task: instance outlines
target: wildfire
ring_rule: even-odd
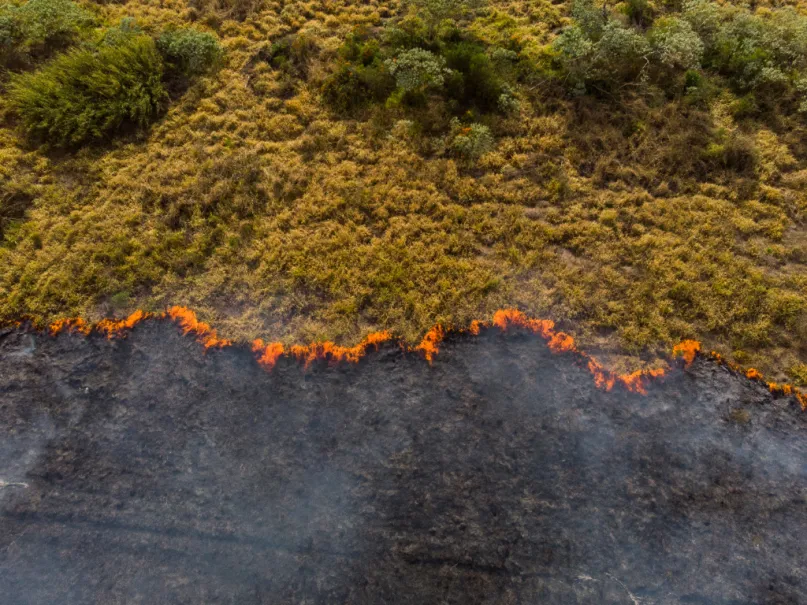
[[[354,347],[343,347],[329,341],[316,343],[305,346],[293,346],[290,350],[291,355],[304,363],[306,367],[318,360],[327,360],[335,363],[342,362],[357,363],[366,353],[369,348],[374,347],[376,351],[381,343],[392,340],[392,334],[386,331],[370,333],[364,340]],[[271,343],[266,349],[272,348],[275,352],[282,349],[282,343]]]
[[[572,335],[556,330],[554,321],[531,318],[516,309],[497,310],[490,322],[475,320],[465,329],[456,330],[478,336],[482,329],[495,327],[503,332],[513,328],[526,330],[541,336],[552,352],[576,354],[585,361],[597,387],[610,392],[618,384],[632,392],[646,394],[650,381],[665,376],[665,368],[654,368],[639,370],[629,374],[616,374],[604,368],[597,359],[578,349]],[[110,339],[123,338],[139,323],[147,319],[170,319],[177,323],[185,335],[192,335],[207,349],[233,346],[232,340],[218,337],[216,330],[206,323],[199,321],[191,309],[174,305],[162,313],[150,313],[138,310],[124,319],[104,319],[93,325],[80,318],[61,319],[51,324],[47,331],[52,335],[68,332],[86,335],[96,332]],[[312,343],[306,346],[297,345],[287,348],[280,342],[266,343],[258,338],[250,344],[257,363],[266,370],[272,370],[283,355],[297,359],[307,367],[316,361],[357,363],[372,348],[377,349],[383,343],[393,340],[393,335],[387,331],[370,333],[358,344],[352,347],[341,346],[329,341]],[[791,385],[765,382],[763,374],[754,368],[743,370],[736,364],[726,360],[717,352],[712,351],[706,355],[716,363],[723,364],[752,380],[762,382],[767,385],[771,393],[795,397],[803,409],[807,410],[807,395]],[[429,330],[417,346],[408,348],[401,342],[402,349],[420,353],[430,364],[439,352],[439,348],[447,333],[447,329],[438,324]],[[691,365],[697,356],[703,354],[700,341],[685,340],[673,347],[672,356],[683,360],[685,368]]]
[[[198,321],[194,312],[184,307],[176,306],[168,308],[167,316],[178,323],[182,329],[184,334],[194,334],[199,342],[202,343],[205,349],[227,347],[232,345],[232,341],[225,339],[221,339],[217,337],[216,330],[211,328],[208,324]]]
[[[106,333],[107,337],[111,339],[123,337],[127,331],[133,329],[136,324],[145,319],[152,317],[153,315],[140,310],[139,309],[123,320],[103,319],[96,324],[95,329],[102,333]]]
[[[694,360],[696,356],[701,350],[701,343],[694,340],[685,340],[674,346],[672,351],[674,357],[680,357],[684,359],[686,366],[689,366]],[[713,356],[719,357],[719,354],[712,352]]]
[[[445,329],[439,324],[433,327],[426,333],[421,342],[415,349],[423,354],[426,360],[431,363],[434,357],[439,351],[438,345],[445,338]],[[476,330],[478,335],[479,329],[479,324],[476,324]]]

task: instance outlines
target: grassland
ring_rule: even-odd
[[[321,91],[347,36],[359,26],[374,32],[408,10],[397,2],[285,1],[256,4],[246,16],[174,0],[130,0],[126,3],[85,4],[104,23],[132,16],[146,32],[193,23],[216,33],[225,49],[219,68],[194,81],[151,128],[126,132],[103,143],[67,150],[26,138],[5,98],[0,105],[0,217],[4,234],[0,257],[0,319],[28,316],[44,322],[70,314],[93,318],[174,304],[188,305],[230,337],[298,342],[324,338],[352,344],[370,330],[388,329],[415,341],[435,322],[462,325],[508,305],[555,321],[589,351],[619,370],[652,364],[678,340],[695,337],[733,361],[757,367],[773,378],[807,385],[807,124],[803,115],[774,110],[749,113],[742,97],[723,87],[701,102],[651,86],[612,94],[573,96],[536,77],[518,87],[518,111],[480,117],[496,135],[494,148],[474,162],[434,150],[437,135],[412,128],[411,115],[394,108],[368,107],[345,114],[323,102]],[[538,62],[569,18],[569,5],[539,2],[493,1],[466,25],[476,38],[490,45],[516,40],[524,60]],[[296,78],[264,59],[274,43],[292,36],[309,44]],[[429,106],[418,110],[420,123],[449,122]]]

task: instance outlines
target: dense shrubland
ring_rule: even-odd
[[[3,62],[10,75],[5,85],[5,96],[9,108],[19,119],[20,126],[31,138],[57,146],[74,146],[103,139],[127,126],[146,127],[164,110],[168,100],[170,84],[186,87],[191,79],[202,74],[218,61],[221,51],[217,38],[210,33],[191,28],[167,28],[156,39],[141,29],[133,18],[125,18],[115,26],[93,28],[95,21],[90,12],[69,0],[29,0],[21,5],[7,4],[0,8],[0,33],[3,37]],[[47,62],[35,67],[34,58],[49,58]]]
[[[507,305],[556,320],[594,354],[623,368],[649,363],[678,339],[697,337],[733,360],[807,384],[807,201],[807,131],[804,112],[805,5],[782,8],[761,2],[754,8],[727,3],[628,0],[619,4],[432,0],[397,2],[326,0],[68,2],[51,34],[33,33],[19,14],[66,0],[28,0],[0,9],[3,61],[0,142],[0,267],[0,317],[82,315],[91,317],[172,303],[191,304],[233,336],[303,341],[319,337],[354,342],[370,329],[388,328],[414,341],[436,321],[465,323]]]

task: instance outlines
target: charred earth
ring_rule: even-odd
[[[807,417],[790,397],[774,397],[763,387],[703,358],[651,385],[648,395],[597,389],[589,372],[574,354],[553,355],[539,337],[487,331],[474,338],[457,334],[445,342],[432,365],[389,344],[355,364],[314,363],[309,369],[285,357],[267,374],[247,348],[207,351],[167,322],[151,322],[119,340],[63,334],[56,338],[15,328],[0,334],[0,599],[1,603],[178,603],[647,604],[688,603],[741,605],[807,603]]]

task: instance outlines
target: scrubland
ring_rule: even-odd
[[[26,33],[20,3],[0,11],[3,56],[0,101],[0,318],[45,321],[76,314],[90,319],[176,304],[189,305],[228,337],[303,342],[321,338],[352,344],[371,330],[387,329],[415,342],[436,322],[461,326],[508,306],[555,321],[586,349],[617,370],[652,364],[676,342],[692,337],[740,364],[757,367],[772,378],[807,385],[807,128],[807,6],[758,3],[753,7],[708,2],[608,4],[496,1],[487,3],[342,1],[130,0],[124,3],[77,2],[78,16],[56,36]],[[135,77],[137,97],[122,100],[117,82],[75,80],[70,61],[93,66],[133,46],[154,70]],[[94,112],[101,97],[105,113]]]

